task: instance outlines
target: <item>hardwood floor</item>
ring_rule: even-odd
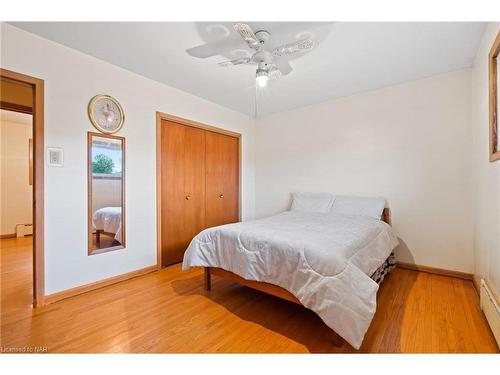
[[[1,345],[4,349],[36,346],[49,352],[97,353],[105,352],[202,353],[234,352],[239,353],[340,353],[357,352],[345,342],[335,344],[331,331],[316,314],[302,307],[214,277],[212,291],[203,291],[203,270],[182,271],[179,264],[160,271],[64,300],[35,310],[31,310],[31,239],[1,239]],[[381,286],[378,297],[378,309],[360,351],[364,353],[424,353],[439,352],[496,353],[498,349],[479,306],[478,297],[470,281],[402,269],[394,269]]]
[[[16,238],[0,239],[0,292],[1,296],[0,303],[0,329],[0,346],[3,345],[4,332],[3,330],[4,324],[17,317],[26,315],[32,308],[33,266],[32,237],[28,237]]]

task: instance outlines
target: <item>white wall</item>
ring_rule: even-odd
[[[28,117],[30,122],[13,122],[0,119],[0,138],[1,142],[0,149],[0,192],[0,210],[1,214],[0,219],[0,234],[4,235],[16,233],[16,224],[32,224],[32,186],[29,185],[29,140],[32,134],[31,115],[22,115]]]
[[[474,158],[472,171],[473,171],[475,204],[474,250],[475,254],[475,275],[487,278],[493,288],[500,293],[500,161],[489,163],[489,114],[488,109],[489,105],[488,86],[488,54],[500,27],[499,23],[488,24],[480,44],[472,73],[472,117],[473,151]]]
[[[471,160],[470,103],[471,69],[466,69],[327,102],[295,110],[267,116],[258,120],[256,142],[256,216],[261,217],[289,208],[289,193],[296,191],[331,192],[339,194],[379,195],[387,198],[392,211],[394,228],[405,244],[396,251],[401,261],[466,272],[473,272],[473,243]]]
[[[155,174],[156,110],[213,125],[241,133],[243,142],[242,193],[242,218],[247,219],[254,217],[254,119],[135,74],[3,23],[1,27],[1,67],[45,79],[45,147],[64,147],[64,168],[45,168],[45,246],[46,294],[52,293],[156,264],[156,181]],[[120,101],[126,113],[126,122],[119,135],[126,137],[126,171],[127,249],[91,256],[87,254],[87,131],[95,131],[88,119],[86,107],[91,97],[102,93],[112,95]]]

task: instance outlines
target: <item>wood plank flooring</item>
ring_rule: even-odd
[[[182,272],[179,265],[58,302],[35,310],[31,309],[31,238],[1,240],[1,330],[0,345],[4,351],[24,347],[41,347],[51,353],[119,353],[351,353],[498,353],[498,348],[479,306],[478,297],[470,281],[401,269],[393,270],[381,286],[378,296],[378,309],[360,351],[356,351],[345,342],[338,343],[329,329],[316,314],[302,307],[214,277],[212,291],[203,291],[203,270]]]

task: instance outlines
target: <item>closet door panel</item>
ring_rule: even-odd
[[[239,221],[239,142],[237,138],[190,126],[162,120],[161,143],[161,249],[162,267],[182,261],[186,249],[193,237],[205,228]]]
[[[162,144],[161,167],[162,189],[161,193],[162,239],[162,267],[177,262],[184,252],[184,247],[186,242],[185,227],[185,222],[182,218],[185,198],[184,193],[185,166],[184,153],[184,147],[185,127],[178,124],[162,121]]]
[[[223,200],[223,211],[224,215],[223,220],[224,223],[231,223],[239,221],[239,154],[238,139],[233,137],[224,136],[223,143]]]
[[[191,127],[185,127],[184,152],[184,174],[185,178],[184,183],[184,190],[185,194],[184,201],[184,223],[185,233],[187,240],[185,247],[186,249],[193,237],[197,235],[205,226],[205,131],[203,130]]]
[[[206,227],[213,227],[221,224],[224,213],[223,211],[224,207],[222,198],[220,196],[223,191],[223,154],[221,136],[218,134],[210,131],[206,131],[206,155],[206,177],[205,181],[206,191],[206,201],[205,205],[206,209],[205,220]]]
[[[238,193],[239,173],[239,160],[238,139],[229,136],[207,131],[206,136],[206,226],[210,227],[234,222],[238,221],[239,201]]]

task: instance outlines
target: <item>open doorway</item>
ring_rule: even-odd
[[[21,309],[32,304],[34,306],[43,305],[44,295],[43,218],[43,149],[43,80],[2,69],[0,69],[0,209],[1,297],[2,322],[8,320],[10,314],[14,314]]]
[[[32,195],[32,114],[0,109],[0,212],[0,239],[2,275],[2,311],[32,304],[33,256],[32,233],[33,226],[32,213],[33,200]]]

